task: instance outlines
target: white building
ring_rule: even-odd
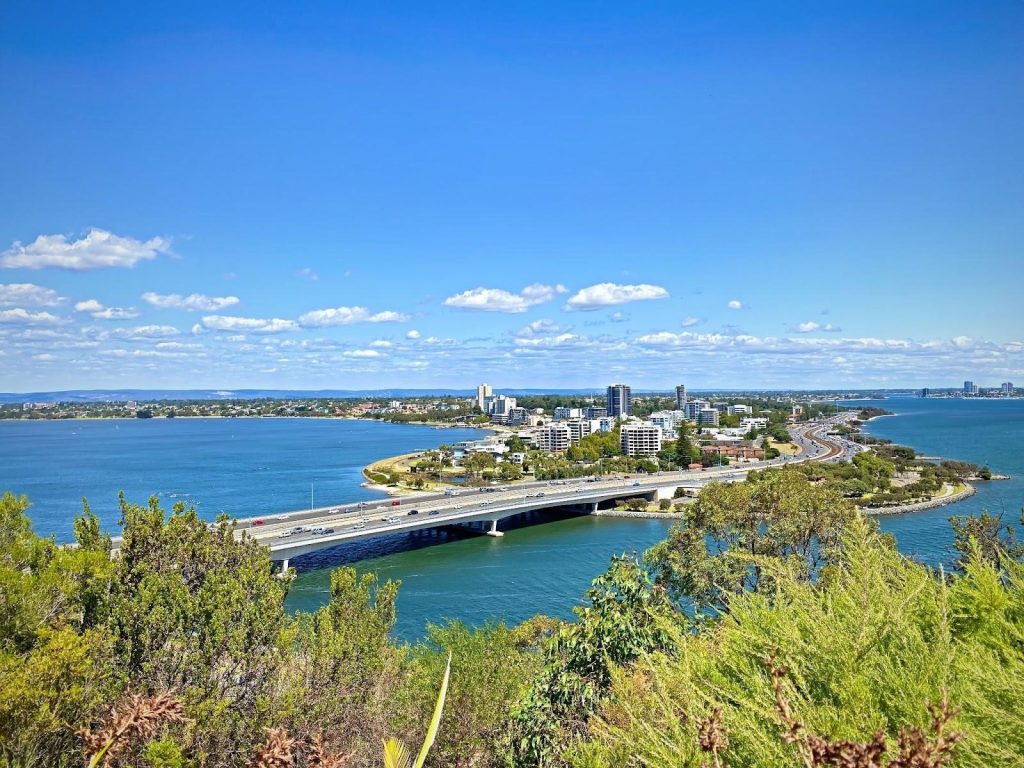
[[[578,444],[582,438],[591,433],[591,424],[590,420],[577,419],[574,419],[564,422],[569,428],[570,432],[570,444]]]
[[[673,439],[678,429],[679,425],[684,419],[683,411],[679,410],[673,411],[661,411],[651,414],[648,418],[647,422],[660,428],[664,439]]]
[[[565,423],[555,423],[536,428],[534,438],[539,450],[554,453],[563,453],[568,450],[571,443],[571,432],[569,426]]]
[[[765,429],[768,424],[768,418],[764,417],[747,417],[741,419],[740,424],[741,429],[748,431],[751,429]]]
[[[620,436],[620,447],[623,453],[628,456],[649,456],[657,454],[661,450],[662,440],[662,432],[659,427],[648,424],[626,424],[621,427]]]
[[[737,415],[742,416],[748,416],[752,415],[753,411],[752,407],[748,405],[738,404],[728,406],[728,414],[731,416]]]
[[[486,413],[487,411],[485,403],[485,398],[492,396],[492,387],[488,384],[485,383],[478,385],[476,392],[476,402],[479,409]]]
[[[580,408],[574,408],[562,406],[554,408],[554,419],[560,421],[571,419],[578,419],[583,417],[583,410]]]

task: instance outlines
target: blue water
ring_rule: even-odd
[[[317,505],[375,496],[360,486],[362,466],[383,457],[479,436],[475,430],[446,430],[355,421],[296,419],[180,419],[37,422],[0,422],[0,488],[28,494],[34,503],[30,513],[37,530],[67,540],[84,494],[109,529],[117,522],[116,492],[123,488],[134,501],[157,493],[166,504],[191,499],[204,516],[261,514],[308,507],[311,481]],[[454,533],[397,536],[344,547],[295,560],[299,574],[288,600],[289,609],[313,609],[328,597],[330,569],[348,561],[383,578],[401,579],[396,634],[403,639],[421,638],[426,622],[455,618],[477,626],[493,616],[515,623],[540,612],[568,619],[590,581],[605,569],[612,554],[640,552],[665,537],[668,521],[551,517],[507,531],[503,538],[467,537]],[[873,420],[865,428],[869,433],[915,447],[924,454],[977,462],[1014,479],[979,484],[979,494],[961,503],[921,513],[881,518],[881,528],[894,534],[902,551],[934,566],[952,560],[949,515],[973,513],[985,507],[1015,520],[1024,501],[1024,401],[901,399],[870,402],[900,415]]]
[[[975,514],[983,510],[1004,513],[1004,520],[1013,523],[1018,522],[1024,499],[1024,453],[1019,449],[1024,438],[1024,400],[908,398],[873,401],[856,401],[856,405],[871,405],[883,408],[895,414],[871,420],[863,427],[866,433],[914,448],[922,455],[967,461],[989,466],[994,473],[1010,475],[1011,479],[976,483],[977,494],[961,502],[932,510],[880,518],[881,529],[894,534],[901,550],[930,565],[948,564],[953,557],[952,534],[948,519],[952,515]]]
[[[0,421],[0,489],[30,496],[30,513],[36,532],[66,541],[72,537],[72,518],[81,511],[84,495],[106,529],[113,531],[119,518],[117,495],[123,489],[129,500],[141,503],[156,494],[167,509],[179,500],[193,505],[204,518],[213,519],[222,512],[238,517],[310,508],[311,485],[316,506],[352,500],[380,498],[380,494],[361,487],[363,466],[385,457],[482,436],[476,429],[450,429],[349,420],[300,418],[234,419],[178,419]]]

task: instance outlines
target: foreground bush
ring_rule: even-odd
[[[1024,566],[1011,561],[1002,572],[976,552],[968,558],[964,575],[948,579],[904,558],[861,517],[848,525],[832,566],[817,585],[778,566],[771,591],[736,595],[721,620],[697,635],[680,634],[671,657],[655,653],[629,668],[618,667],[599,717],[591,721],[588,738],[569,747],[563,755],[568,765],[590,768],[717,765],[724,766],[1008,766],[1024,764]],[[809,761],[808,743],[832,745]],[[847,762],[821,757],[845,750]]]

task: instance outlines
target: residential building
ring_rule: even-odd
[[[697,415],[697,424],[701,426],[718,426],[719,424],[720,413],[716,408],[708,407],[700,410]]]
[[[922,398],[926,398],[930,396],[930,389],[928,388],[923,388],[921,391],[920,395]]]
[[[712,407],[716,410],[721,414],[726,414],[729,410],[729,403],[725,402],[712,403]]]
[[[678,410],[674,411],[661,411],[651,414],[647,421],[661,429],[664,439],[675,439],[679,424],[684,420],[682,411]]]
[[[963,395],[977,395],[979,392],[979,388],[974,382],[969,380],[965,380],[963,387]]]
[[[570,444],[578,444],[582,438],[591,433],[591,424],[590,420],[585,420],[576,418],[563,422],[570,428]]]
[[[742,404],[735,404],[729,406],[727,411],[730,416],[749,416],[753,414],[753,409],[751,406]]]
[[[1014,394],[1015,389],[1012,382],[1003,382],[1000,389],[1001,394],[1009,396]]]
[[[539,450],[554,453],[563,453],[569,449],[571,434],[569,426],[562,421],[537,428],[534,433],[534,439]]]
[[[747,417],[740,420],[740,428],[746,431],[753,429],[761,430],[767,427],[769,420],[765,417]]]
[[[608,416],[617,418],[628,417],[631,413],[631,392],[629,386],[622,384],[616,384],[607,387],[607,412]]]
[[[676,398],[676,409],[681,411],[684,410],[687,399],[686,389],[685,385],[681,384],[676,386],[675,390]]]
[[[585,410],[585,417],[589,419],[598,419],[608,417],[608,412],[607,407],[590,405]]]
[[[502,395],[485,397],[485,403],[488,407],[487,413],[491,418],[492,422],[500,424],[508,424],[511,418],[513,409],[516,409],[516,398]]]
[[[485,398],[489,397],[493,394],[491,386],[485,383],[478,385],[476,392],[476,399],[477,407],[482,411],[486,413],[487,411],[485,403]]]
[[[661,450],[662,440],[662,432],[659,427],[649,424],[626,424],[621,427],[620,436],[620,447],[623,453],[628,456],[651,456],[656,454]]]
[[[559,421],[582,418],[583,412],[581,408],[574,408],[562,406],[554,408],[554,419]]]
[[[684,413],[685,419],[690,421],[697,422],[700,411],[707,408],[710,408],[710,404],[708,401],[700,400],[690,400],[685,404]]]

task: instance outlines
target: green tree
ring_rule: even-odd
[[[644,557],[657,574],[657,580],[674,598],[690,600],[701,611],[725,611],[731,596],[769,586],[781,569],[808,579],[834,556],[842,532],[855,513],[834,486],[812,484],[799,472],[789,469],[751,473],[746,483],[711,483],[702,489],[695,503],[686,506],[683,518],[671,528],[667,539],[650,549]]]
[[[692,428],[689,422],[684,420],[680,422],[678,427],[674,450],[676,463],[681,467],[685,467],[694,462],[700,460],[700,452],[699,447],[692,442]]]
[[[563,745],[586,732],[589,717],[601,702],[610,684],[615,666],[630,663],[645,653],[672,648],[674,640],[667,630],[669,617],[679,618],[662,591],[652,589],[648,574],[634,558],[614,557],[607,572],[594,581],[586,596],[590,604],[576,610],[577,622],[560,626],[544,648],[544,667],[522,701],[514,710],[505,741],[507,763],[518,768],[549,765]]]
[[[281,668],[277,690],[281,692],[275,706],[281,722],[293,733],[326,733],[332,747],[342,752],[373,753],[392,732],[391,722],[398,709],[394,704],[405,683],[403,652],[388,641],[395,619],[395,604],[400,582],[378,583],[375,574],[359,575],[353,567],[341,567],[331,573],[329,602],[313,613],[299,613],[289,624],[286,635],[291,641],[287,664]]]
[[[109,625],[123,672],[136,687],[178,690],[196,724],[194,749],[211,765],[222,765],[239,746],[240,732],[255,740],[261,736],[253,725],[265,719],[273,676],[281,661],[281,633],[284,618],[283,603],[288,581],[274,576],[266,547],[246,537],[236,538],[233,526],[225,519],[212,527],[183,505],[177,503],[168,517],[154,496],[146,507],[129,503],[121,496],[123,538],[115,564]]]

